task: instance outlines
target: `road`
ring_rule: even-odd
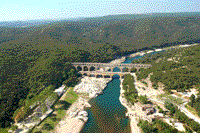
[[[181,112],[185,113],[185,115],[192,119],[200,124],[200,119],[194,115],[189,111],[185,108],[185,106],[187,103],[188,102],[182,103],[184,104],[179,105],[175,103],[174,103],[169,99],[171,102],[179,108]],[[147,98],[149,99],[149,100],[157,102],[164,105],[164,101],[157,99],[158,98],[153,98],[153,96]],[[141,91],[142,90],[138,88],[136,83],[135,86],[138,92],[139,92]],[[131,74],[133,75],[135,79],[137,79],[135,74]]]
[[[198,118],[186,109],[184,105],[187,104],[186,102],[185,104],[183,104],[177,107],[179,107],[182,113],[183,111],[187,116],[200,124],[200,119]]]
[[[186,109],[185,106],[188,102],[182,103],[184,104],[178,105],[179,104],[174,103],[169,99],[171,102],[179,108],[181,112],[185,113],[185,115],[192,119],[200,124],[200,119],[198,118]],[[157,98],[157,100],[149,98],[149,100],[151,100],[159,103],[164,104],[163,102],[158,100]]]

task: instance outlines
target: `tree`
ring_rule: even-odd
[[[187,115],[186,117],[185,113],[181,112],[180,110],[176,110],[175,115],[176,118],[181,122],[185,123],[187,119]]]
[[[195,100],[195,96],[196,95],[192,94],[189,99],[190,99],[189,105],[192,107],[194,107]]]
[[[12,131],[16,131],[18,128],[18,126],[16,125],[12,125],[11,128]]]
[[[165,102],[165,106],[169,111],[170,109],[170,113],[171,115],[175,113],[176,109],[174,105],[171,103],[167,101]]]
[[[137,97],[138,97],[137,93],[130,93],[132,94],[128,95],[128,101],[130,101],[132,105],[136,102],[137,102]]]
[[[193,133],[193,132],[188,126],[184,124],[185,125],[183,125],[186,130],[186,133]]]
[[[142,103],[145,104],[148,102],[148,99],[146,95],[144,96],[140,95],[142,96],[139,96],[138,100]]]
[[[187,123],[194,131],[199,132],[200,128],[200,127],[199,123],[195,122],[197,121],[191,120],[188,122]]]
[[[35,131],[37,132],[33,132],[36,133],[42,133],[42,131]]]
[[[48,123],[45,123],[42,128],[43,129],[48,130],[49,131],[54,129],[54,126]]]
[[[129,69],[127,68],[123,71],[125,72],[129,72]]]
[[[25,102],[24,103],[24,99],[21,99],[18,104],[20,106],[24,106]]]
[[[145,121],[140,119],[138,125],[140,127],[141,127],[144,133],[150,133],[156,130],[156,128],[146,120]]]
[[[138,80],[145,79],[146,79],[149,73],[150,73],[150,69],[148,69],[140,68],[138,72],[136,72],[136,73]]]
[[[161,108],[159,108],[159,113],[163,113],[163,109]]]
[[[132,72],[134,73],[138,71],[137,70],[136,68],[132,68],[131,71]]]

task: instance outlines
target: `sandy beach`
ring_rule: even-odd
[[[129,55],[128,57],[142,56],[143,55],[154,52],[155,51],[156,52],[166,50],[173,48],[175,48],[188,47],[197,45],[199,44],[188,44],[184,45],[180,45],[168,47],[155,49],[156,50],[146,50],[137,52]]]

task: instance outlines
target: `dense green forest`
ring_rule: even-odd
[[[140,62],[145,63],[151,63],[152,67],[149,69],[143,69],[139,70],[136,74],[137,75],[139,80],[144,79],[151,73],[150,79],[153,84],[154,87],[157,87],[159,82],[163,83],[165,86],[164,90],[168,93],[171,93],[171,89],[172,90],[182,91],[181,92],[191,89],[189,88],[196,88],[199,92],[200,84],[199,85],[200,78],[200,74],[199,65],[200,61],[199,59],[199,55],[200,45],[195,45],[197,46],[192,46],[183,48],[179,48],[167,50],[164,52],[160,52],[155,54],[151,56],[151,55],[135,60],[134,63]],[[198,113],[196,114],[200,116],[200,111],[199,107],[200,103],[199,97],[195,98],[193,94],[190,98],[189,106],[193,108]]]
[[[157,85],[158,81],[164,83],[166,92],[171,92],[169,91],[175,89],[179,91],[184,91],[194,87],[199,88],[199,83],[200,77],[199,72],[199,55],[200,45],[195,45],[197,46],[193,46],[184,48],[179,48],[167,50],[164,52],[160,52],[155,54],[151,56],[152,55],[135,60],[134,63],[140,62],[143,63],[151,63],[152,67],[149,69],[142,69],[136,73],[139,79],[143,79],[147,77],[151,72],[152,74],[150,78],[150,79],[152,83]]]
[[[138,15],[127,15],[108,17],[87,19],[79,21],[62,21],[49,24],[44,24],[23,28],[12,28],[0,27],[0,60],[1,64],[0,81],[0,101],[1,105],[0,110],[0,123],[1,127],[8,127],[13,120],[12,117],[15,111],[23,105],[22,103],[38,95],[43,88],[52,85],[52,89],[58,88],[63,82],[68,86],[72,86],[76,84],[79,74],[71,64],[71,62],[107,62],[121,56],[145,49],[150,49],[186,43],[194,43],[199,42],[199,13],[193,13],[185,15],[187,13],[180,13],[176,14],[168,14]],[[120,17],[123,19],[116,19]]]

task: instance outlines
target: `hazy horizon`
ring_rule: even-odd
[[[14,21],[21,20],[19,21],[28,20],[44,20],[49,19],[53,20],[62,19],[85,18],[95,17],[99,17],[111,15],[130,14],[140,14],[155,13],[190,12],[199,12],[200,0],[164,0],[166,1],[158,0],[142,0],[138,1],[134,0],[128,0],[124,1],[118,0],[111,1],[111,0],[106,1],[100,0],[99,1],[89,0],[84,1],[79,0],[75,0],[72,2],[67,2],[63,0],[53,1],[46,1],[48,0],[41,1],[37,0],[31,1],[20,0],[18,1],[11,0],[7,1],[2,1],[0,5],[0,21]]]
[[[108,16],[121,15],[135,15],[133,14],[115,14],[111,15],[107,15],[101,16],[88,17],[84,17],[70,18],[54,19],[46,18],[48,19],[37,19],[23,20],[8,20],[0,21],[1,22],[7,22],[22,21],[52,21],[67,20],[73,20],[82,19],[93,18],[104,17]],[[164,13],[162,14],[167,13],[198,13],[196,12],[153,12],[151,13],[134,13],[137,14],[142,14],[140,15],[144,14],[148,14],[159,13]],[[199,12],[200,14],[200,11]]]

